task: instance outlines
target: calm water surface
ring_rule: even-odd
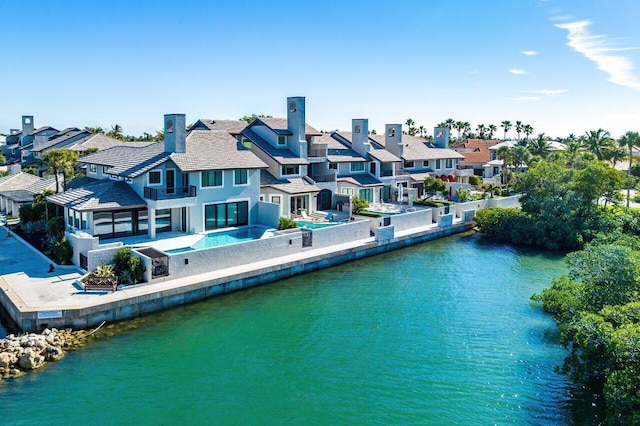
[[[313,424],[554,425],[573,424],[568,381],[552,371],[565,354],[559,343],[555,323],[528,299],[550,283],[551,278],[566,272],[562,257],[519,251],[510,247],[483,243],[477,235],[466,235],[436,241],[165,312],[105,330],[114,332],[36,373],[0,385],[0,416],[3,424]]]

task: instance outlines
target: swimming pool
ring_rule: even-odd
[[[176,254],[194,250],[203,249],[227,245],[258,239],[262,238],[266,231],[264,228],[256,227],[251,227],[249,228],[237,229],[226,231],[208,233],[202,238],[189,247],[184,247],[166,250],[165,253],[172,254]]]
[[[298,227],[310,229],[317,229],[324,228],[338,224],[337,222],[333,223],[329,222],[318,223],[302,221],[295,221],[298,225]]]

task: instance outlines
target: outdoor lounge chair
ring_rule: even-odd
[[[312,222],[315,220],[307,214],[306,210],[300,210],[300,213],[303,219],[303,220],[307,221]]]

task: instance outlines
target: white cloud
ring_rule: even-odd
[[[530,102],[535,101],[539,101],[540,99],[540,97],[535,96],[532,96],[528,97],[521,97],[509,98],[505,98],[505,100],[513,101]]]
[[[522,51],[521,53],[527,56],[534,56],[538,54],[538,52],[530,50],[524,50],[526,51]]]
[[[593,35],[587,30],[592,22],[587,20],[561,24],[555,24],[557,28],[568,30],[568,40],[567,45],[583,55],[588,59],[595,63],[598,69],[610,75],[607,80],[615,84],[631,88],[640,91],[640,82],[634,72],[634,64],[629,58],[619,53],[631,49],[629,48],[615,48],[605,35]]]
[[[517,75],[523,75],[528,73],[525,70],[517,68],[514,68],[507,70],[511,73]]]
[[[573,16],[569,15],[559,15],[548,18],[552,21],[561,21],[572,20],[573,18]]]
[[[569,91],[568,89],[559,89],[555,90],[549,89],[539,89],[535,90],[527,90],[523,92],[528,93],[540,94],[552,97],[560,95],[565,93]]]

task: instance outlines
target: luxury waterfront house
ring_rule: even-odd
[[[80,159],[86,167],[86,177],[70,191],[49,197],[49,201],[64,207],[66,221],[70,228],[80,230],[102,239],[143,234],[148,234],[153,240],[157,233],[166,231],[201,232],[225,227],[248,225],[257,221],[257,203],[259,195],[260,170],[267,165],[228,133],[195,130],[186,135],[185,116],[181,114],[165,115],[165,141],[144,146],[118,146],[89,155]]]

